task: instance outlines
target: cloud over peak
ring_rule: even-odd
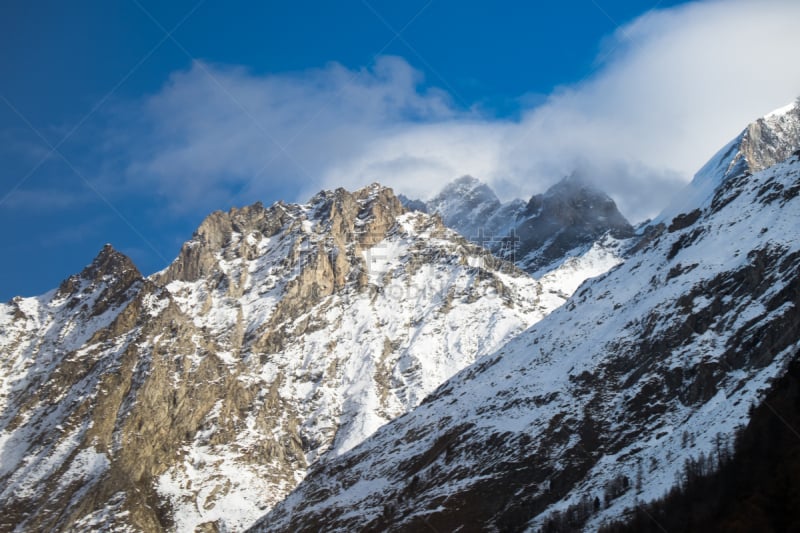
[[[445,183],[466,173],[490,182],[502,196],[530,196],[575,170],[589,175],[617,200],[623,213],[634,221],[654,215],[713,153],[752,120],[800,95],[800,70],[795,68],[793,55],[800,47],[800,36],[793,27],[800,18],[800,3],[782,0],[757,1],[733,0],[702,2],[651,12],[617,30],[604,44],[596,71],[586,79],[560,88],[540,104],[522,110],[518,119],[499,118],[455,105],[448,92],[428,86],[420,73],[400,57],[380,57],[370,68],[350,69],[336,63],[298,73],[256,74],[241,68],[196,62],[186,71],[176,72],[160,91],[137,105],[134,121],[118,126],[137,129],[132,141],[117,145],[129,182],[161,194],[177,209],[212,209],[231,204],[273,199],[304,200],[319,188],[360,186],[377,180],[411,196],[430,197]]]

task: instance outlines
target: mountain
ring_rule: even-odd
[[[523,200],[513,200],[507,203],[501,203],[493,190],[486,184],[471,176],[463,176],[446,185],[434,198],[426,202],[407,200],[405,204],[409,209],[419,210],[424,205],[424,212],[438,214],[446,226],[456,230],[471,241],[489,248],[486,244],[507,234],[513,226],[517,215],[524,207]]]
[[[506,246],[502,257],[515,260],[518,265],[535,276],[553,269],[565,257],[574,256],[606,235],[618,240],[633,238],[633,228],[619,211],[611,198],[575,174],[562,180],[540,195],[534,195],[517,217],[512,238],[517,242],[512,246]]]
[[[727,173],[732,174],[741,163],[751,172],[760,171],[785,160],[800,147],[800,97],[796,101],[771,113],[749,125],[733,142],[736,152],[727,165]]]
[[[579,262],[575,261],[597,244],[609,254],[618,258],[605,269],[618,263],[625,248],[632,244],[615,242],[633,238],[633,228],[618,210],[613,200],[586,180],[571,174],[541,194],[532,196],[527,203],[517,199],[503,204],[488,185],[470,176],[465,176],[450,183],[429,202],[400,198],[408,209],[439,215],[446,226],[456,230],[464,236],[523,269],[538,278],[561,267],[565,260],[570,259],[573,272]],[[583,279],[605,272],[589,269]]]
[[[252,529],[258,531],[596,530],[602,523],[624,516],[633,505],[660,497],[672,487],[686,464],[727,446],[736,428],[748,422],[751,406],[760,402],[800,350],[800,152],[762,170],[753,154],[783,154],[800,139],[765,135],[763,125],[793,123],[794,106],[762,120],[715,156],[687,190],[682,212],[661,215],[627,260],[603,276],[587,281],[567,303],[490,356],[484,357],[443,384],[417,408],[386,425],[359,446],[333,460],[315,465],[297,489]],[[752,131],[763,132],[756,142]]]
[[[357,191],[322,191],[306,204],[255,205],[209,215],[166,270],[144,278],[128,258],[107,245],[84,271],[64,281],[59,288],[36,298],[16,298],[0,306],[0,508],[0,530],[228,531],[246,528],[289,493],[314,463],[346,453],[384,424],[411,409],[450,376],[499,347],[564,301],[509,263],[495,259],[427,214],[406,212],[391,190],[375,184]]]
[[[603,526],[598,533],[659,533],[666,531],[702,532],[759,531],[800,531],[800,491],[796,490],[800,468],[800,441],[795,428],[800,427],[800,361],[795,358],[783,376],[775,382],[759,406],[753,409],[747,426],[737,430],[733,441],[715,448],[712,452],[685,463],[679,483],[663,498],[637,507],[621,521]]]

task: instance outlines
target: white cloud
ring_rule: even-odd
[[[709,157],[754,118],[790,101],[800,93],[800,72],[793,58],[800,46],[800,36],[795,27],[800,15],[799,2],[729,0],[696,3],[650,13],[621,28],[604,43],[608,59],[585,81],[563,87],[540,104],[524,111],[518,121],[492,119],[474,110],[458,110],[444,90],[422,89],[421,75],[400,58],[382,57],[372,68],[351,71],[335,63],[302,73],[255,75],[243,69],[197,63],[187,71],[175,73],[167,85],[146,101],[139,111],[144,133],[139,141],[124,144],[129,159],[128,178],[170,198],[176,208],[206,209],[263,199],[304,200],[319,188],[343,186],[352,188],[377,180],[412,196],[431,196],[446,182],[467,173],[493,183],[503,196],[529,196],[576,169],[589,173],[615,198],[632,221],[654,215]]]

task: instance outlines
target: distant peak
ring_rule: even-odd
[[[550,187],[543,195],[547,197],[562,197],[588,196],[608,198],[608,195],[594,184],[591,180],[586,179],[581,173],[573,172],[563,178],[558,182]]]
[[[485,183],[469,175],[465,175],[450,182],[436,195],[432,201],[434,205],[451,199],[455,197],[462,198],[469,202],[489,202],[499,204],[499,200],[494,191]]]
[[[90,270],[95,271],[100,270],[104,271],[113,268],[121,267],[134,270],[138,273],[138,270],[131,259],[129,257],[115,249],[112,244],[106,243],[90,265],[85,268],[83,272]]]
[[[448,193],[449,194],[459,193],[462,194],[479,189],[491,191],[488,185],[473,176],[466,175],[449,182],[442,190],[440,195]]]
[[[137,276],[140,276],[139,271],[136,267],[131,258],[121,252],[117,251],[111,243],[106,243],[94,259],[90,265],[83,269],[81,276],[86,278],[95,277],[99,274],[116,274],[123,270],[135,272]]]
[[[426,203],[424,201],[416,199],[412,199],[402,194],[398,194],[398,198],[403,206],[410,211],[416,211],[426,213],[428,212],[428,208]]]

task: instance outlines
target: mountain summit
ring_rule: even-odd
[[[471,176],[463,176],[446,185],[434,198],[424,204],[426,212],[439,215],[446,226],[454,229],[473,242],[483,245],[492,237],[498,238],[506,234],[511,228],[518,212],[523,208],[524,202],[520,200],[513,200],[505,204],[501,203],[493,190],[486,184]]]
[[[785,160],[800,147],[800,97],[795,102],[772,112],[750,124],[740,135],[735,142],[738,146],[737,154],[731,159],[728,173],[733,173],[735,168],[740,161],[752,173],[760,171]]]
[[[533,196],[522,211],[518,214],[515,226],[515,246],[503,255],[508,260],[513,252],[516,263],[525,270],[534,273],[546,271],[572,251],[590,245],[607,234],[616,239],[625,239],[633,236],[633,228],[619,211],[610,197],[576,174],[560,180],[543,194]]]
[[[673,216],[683,213],[691,213],[694,206],[713,197],[720,186],[729,179],[755,173],[787,159],[800,148],[800,97],[795,102],[774,111],[751,123],[736,137],[720,150],[697,172],[688,188],[680,195],[649,225],[655,229],[660,225],[668,225]]]
[[[457,231],[467,238],[509,261],[538,278],[561,266],[565,260],[582,256],[605,236],[618,240],[633,237],[633,230],[610,197],[577,175],[571,175],[558,182],[544,193],[532,196],[527,203],[517,199],[503,204],[488,185],[470,176],[465,176],[450,183],[430,201],[422,202],[403,199],[408,208],[438,214],[447,226]],[[619,251],[609,242],[603,248],[607,256],[615,255]],[[591,269],[584,278],[601,273]],[[609,267],[617,263],[609,262]]]

